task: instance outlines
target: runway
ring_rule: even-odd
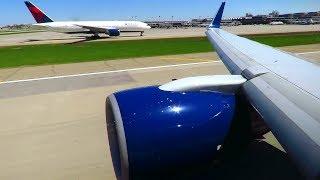
[[[0,135],[2,153],[0,155],[2,162],[0,166],[0,179],[106,179],[110,180],[115,179],[111,159],[109,152],[106,130],[104,106],[106,96],[117,90],[135,87],[150,84],[160,84],[169,81],[173,78],[179,78],[191,75],[212,73],[226,73],[226,71],[221,63],[217,64],[213,63],[200,65],[153,69],[149,69],[111,74],[107,74],[50,80],[3,84],[0,85],[1,98],[0,103],[1,124]]]
[[[85,34],[80,34],[72,35],[54,32],[38,32],[36,33],[19,34],[9,35],[0,35],[0,46],[26,45],[45,44],[68,43],[72,43],[85,41],[89,36]],[[194,37],[205,36],[206,28],[176,28],[171,29],[151,29],[146,31],[142,38],[139,33],[122,33],[120,37],[116,37],[110,38],[104,35],[100,36],[103,38],[93,41],[115,41],[128,40],[151,39],[174,38],[190,37]],[[320,24],[316,25],[283,25],[279,26],[263,25],[252,25],[238,26],[222,27],[227,31],[235,34],[242,35],[262,34],[285,33],[308,32],[318,32],[320,28]]]
[[[194,54],[143,58],[75,64],[5,69],[0,70],[1,77],[0,90],[0,132],[1,150],[0,179],[102,179],[115,180],[109,149],[106,130],[104,105],[106,97],[112,92],[135,87],[165,83],[177,78],[192,76],[223,74],[228,74],[228,72],[215,53]],[[293,53],[298,56],[307,57],[312,63],[320,63],[320,44],[281,48]]]

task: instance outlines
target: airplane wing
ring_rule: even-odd
[[[79,24],[73,24],[76,26],[89,30],[92,32],[104,33],[109,29],[116,29],[114,28],[104,28],[92,26],[88,26]]]
[[[89,30],[90,32],[97,33],[105,33],[111,36],[119,36],[120,34],[120,30],[116,28],[112,27],[103,28],[101,27],[94,26],[90,26],[78,24],[74,24],[74,25],[82,28],[85,29]]]
[[[213,45],[221,59],[231,73],[235,75],[241,75],[247,79],[242,88],[250,102],[262,117],[292,159],[299,167],[306,176],[312,178],[319,178],[320,174],[320,67],[288,53],[273,48],[229,33],[219,28],[225,3],[223,3],[215,19],[206,32],[208,38]]]

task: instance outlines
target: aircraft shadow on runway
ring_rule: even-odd
[[[80,36],[65,38],[46,39],[29,39],[23,42],[28,43],[34,42],[49,41],[55,41],[72,40],[78,40],[78,41],[67,43],[65,44],[75,44],[85,42],[97,40],[104,39],[115,38],[119,38],[117,37],[111,37],[107,36],[101,37],[90,36],[80,35]],[[120,38],[123,37],[128,37],[126,38],[135,37],[140,37],[140,35],[134,35],[124,34],[126,35],[121,35]]]
[[[77,37],[72,37],[68,38],[62,38],[48,39],[29,39],[23,42],[34,42],[49,41],[53,41],[68,40],[76,40],[80,38]]]
[[[206,180],[225,179],[229,180],[240,179],[244,179],[248,180],[253,179],[265,180],[274,179],[283,179],[298,180],[303,179],[296,168],[285,153],[279,150],[263,141],[254,140],[250,144],[247,149],[243,152],[239,153],[238,149],[234,149],[234,154],[226,154],[222,156],[230,156],[228,157],[221,157],[222,161],[216,161],[209,165],[201,167],[197,167],[192,169],[184,169],[183,172],[175,172],[170,174],[162,175],[155,175],[147,177],[138,177],[137,179],[145,180],[150,179],[154,180],[167,179],[172,180]]]

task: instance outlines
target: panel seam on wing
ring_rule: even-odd
[[[296,87],[312,96],[317,99],[320,100],[320,98],[316,96],[308,91],[302,88],[296,84],[283,77],[275,72],[271,70],[267,67],[258,62],[251,58],[247,55],[231,44],[226,40],[218,33],[214,31],[215,35],[216,33],[217,35],[221,40],[222,38],[222,41],[230,46],[237,51],[242,54],[249,59],[253,61],[262,67],[266,69],[270,72],[271,72],[276,75],[280,78],[292,84]],[[264,45],[269,48],[273,48],[272,47]],[[237,37],[242,38],[244,37],[237,36]],[[242,61],[241,59],[240,57],[240,61]],[[228,49],[230,50],[229,47]],[[234,52],[233,54],[235,55]],[[243,69],[242,72],[244,71]]]

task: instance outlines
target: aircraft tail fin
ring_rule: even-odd
[[[25,1],[25,4],[36,21],[38,23],[45,23],[52,22],[54,21],[50,18],[44,13],[36,6],[30,2],[29,1]]]
[[[214,19],[210,25],[209,28],[220,28],[221,24],[221,22],[224,10],[225,4],[227,2],[222,2],[222,3]]]

